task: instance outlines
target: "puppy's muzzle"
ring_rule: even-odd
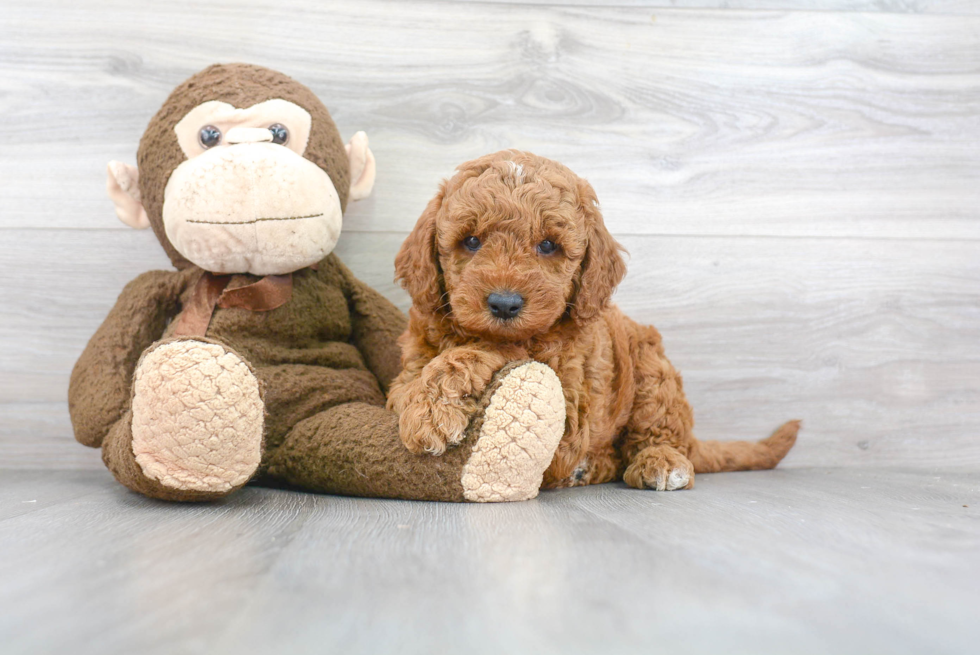
[[[487,298],[487,303],[490,313],[495,317],[504,320],[509,320],[515,318],[520,314],[524,303],[524,299],[520,294],[510,291],[492,292]]]

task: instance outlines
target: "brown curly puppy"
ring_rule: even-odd
[[[683,393],[681,377],[665,356],[660,334],[655,328],[636,324],[608,302],[626,270],[619,245],[606,230],[592,186],[559,163],[524,152],[504,151],[463,164],[430,202],[396,258],[396,274],[413,299],[408,330],[401,338],[404,370],[391,386],[387,406],[400,413],[401,437],[411,451],[438,454],[462,439],[477,399],[497,369],[510,361],[532,358],[553,367],[562,382],[567,406],[567,428],[542,485],[546,488],[600,483],[621,478],[634,487],[667,490],[693,487],[694,473],[773,468],[795,443],[799,421],[788,422],[761,443],[699,441],[692,435],[693,413]]]

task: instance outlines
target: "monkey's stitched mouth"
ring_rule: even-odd
[[[222,225],[248,225],[268,221],[287,221],[323,217],[323,212],[318,214],[290,217],[270,217],[258,218],[247,221],[228,222],[222,221],[214,221],[196,220],[188,219],[185,223]]]

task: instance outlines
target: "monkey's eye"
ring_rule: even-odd
[[[464,238],[462,242],[465,248],[471,252],[475,252],[479,250],[482,245],[480,239],[474,236],[469,236]]]
[[[557,248],[557,244],[550,240],[544,240],[538,244],[537,248],[538,252],[544,255],[549,255],[555,252]]]
[[[211,125],[206,126],[201,128],[199,135],[199,143],[206,149],[216,146],[221,142],[221,132],[215,127]]]
[[[289,134],[287,128],[283,125],[278,123],[270,126],[268,129],[272,133],[273,143],[281,145],[285,144],[288,140]]]

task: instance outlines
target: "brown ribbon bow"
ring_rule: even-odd
[[[175,336],[203,337],[206,333],[216,307],[241,309],[252,311],[270,311],[283,305],[290,300],[292,293],[292,274],[266,276],[251,284],[233,289],[226,289],[231,280],[232,275],[216,275],[205,271],[194,288],[189,301],[183,309],[174,331]]]

